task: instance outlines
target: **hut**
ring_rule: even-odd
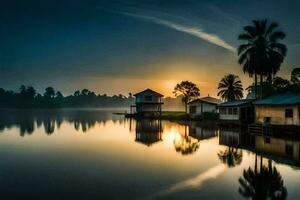
[[[218,111],[218,105],[223,102],[219,99],[208,96],[198,99],[197,99],[188,103],[188,111],[189,115],[193,117],[200,116],[205,112],[210,112],[217,113]]]
[[[271,96],[267,98],[260,100],[258,100],[253,103],[255,107],[255,122],[258,123],[277,125],[300,125],[300,94],[281,94],[279,95]]]
[[[239,100],[222,103],[218,105],[219,111],[220,120],[237,123],[246,123],[253,122],[254,118],[254,107],[252,103],[255,100],[253,99],[241,99],[243,100]]]
[[[136,116],[147,117],[154,117],[161,116],[161,112],[162,110],[161,108],[163,103],[162,100],[163,95],[150,89],[147,89],[138,93],[134,94],[135,98],[135,105],[133,106],[131,106],[131,114],[133,114],[133,110],[135,109],[135,112]]]

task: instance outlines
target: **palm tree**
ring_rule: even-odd
[[[219,84],[218,89],[219,89],[218,96],[221,96],[222,99],[228,101],[232,101],[241,99],[243,96],[243,90],[242,86],[241,81],[238,76],[237,76],[233,74],[229,74],[222,78]]]
[[[260,85],[262,85],[263,79],[264,77],[268,77],[268,80],[272,80],[272,76],[274,76],[280,69],[281,64],[286,56],[287,50],[286,46],[278,41],[284,39],[286,35],[284,32],[278,30],[279,25],[275,22],[270,23],[266,19],[262,20],[253,20],[251,25],[244,26],[244,32],[238,36],[238,39],[245,42],[238,47],[239,64],[243,66],[244,73],[248,73],[250,77],[255,76],[255,96],[258,97],[257,82],[257,76],[260,75]],[[262,88],[261,86],[260,97],[262,97]]]

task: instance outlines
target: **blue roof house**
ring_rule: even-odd
[[[266,98],[261,100],[257,100],[253,103],[255,107],[255,122],[258,123],[267,123],[275,125],[300,125],[300,94],[295,94],[289,93],[287,94],[282,94],[269,97]]]

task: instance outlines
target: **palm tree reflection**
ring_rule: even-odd
[[[181,136],[180,139],[174,140],[174,145],[176,152],[181,153],[183,155],[189,155],[194,153],[199,149],[200,145],[200,141],[192,137],[187,134],[187,126],[185,126],[185,131],[184,136]]]
[[[287,195],[287,190],[284,184],[282,177],[276,168],[277,167],[272,167],[272,161],[268,159],[268,166],[264,166],[262,163],[262,157],[261,160],[260,170],[257,169],[257,155],[255,161],[255,166],[253,170],[251,167],[243,171],[243,176],[239,178],[240,187],[239,188],[239,192],[243,197],[250,198],[254,200],[265,200],[263,199],[281,200],[286,199]]]
[[[217,153],[218,157],[222,163],[226,164],[229,168],[234,167],[241,164],[243,157],[242,149],[238,148],[241,144],[242,138],[242,133],[241,135],[239,131],[229,130],[231,131],[227,131],[221,130],[219,136],[219,144],[226,145],[226,149],[224,150],[222,150]]]
[[[221,150],[218,154],[219,159],[225,164],[229,167],[235,167],[236,165],[240,165],[242,161],[243,155],[241,150],[237,148],[231,147],[229,146],[226,150],[222,151]]]

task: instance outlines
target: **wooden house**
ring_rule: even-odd
[[[218,105],[219,111],[220,120],[232,122],[244,123],[253,122],[254,120],[254,107],[252,103],[255,100],[253,99],[242,99],[244,100],[239,100],[222,103]]]
[[[300,94],[280,94],[282,95],[277,95],[273,96],[260,100],[258,100],[253,103],[255,107],[255,122],[258,123],[262,123],[276,125],[300,125]]]
[[[135,94],[134,93],[135,99],[135,105],[133,106],[131,106],[131,113],[134,111],[132,111],[135,107],[135,114],[138,116],[147,117],[151,117],[160,116],[161,114],[162,109],[161,108],[163,103],[162,100],[163,95],[150,89],[147,89],[143,91]]]
[[[205,97],[189,102],[188,107],[188,113],[193,117],[200,116],[205,112],[210,112],[217,113],[218,111],[218,105],[223,102],[219,99],[208,96],[206,97]]]

